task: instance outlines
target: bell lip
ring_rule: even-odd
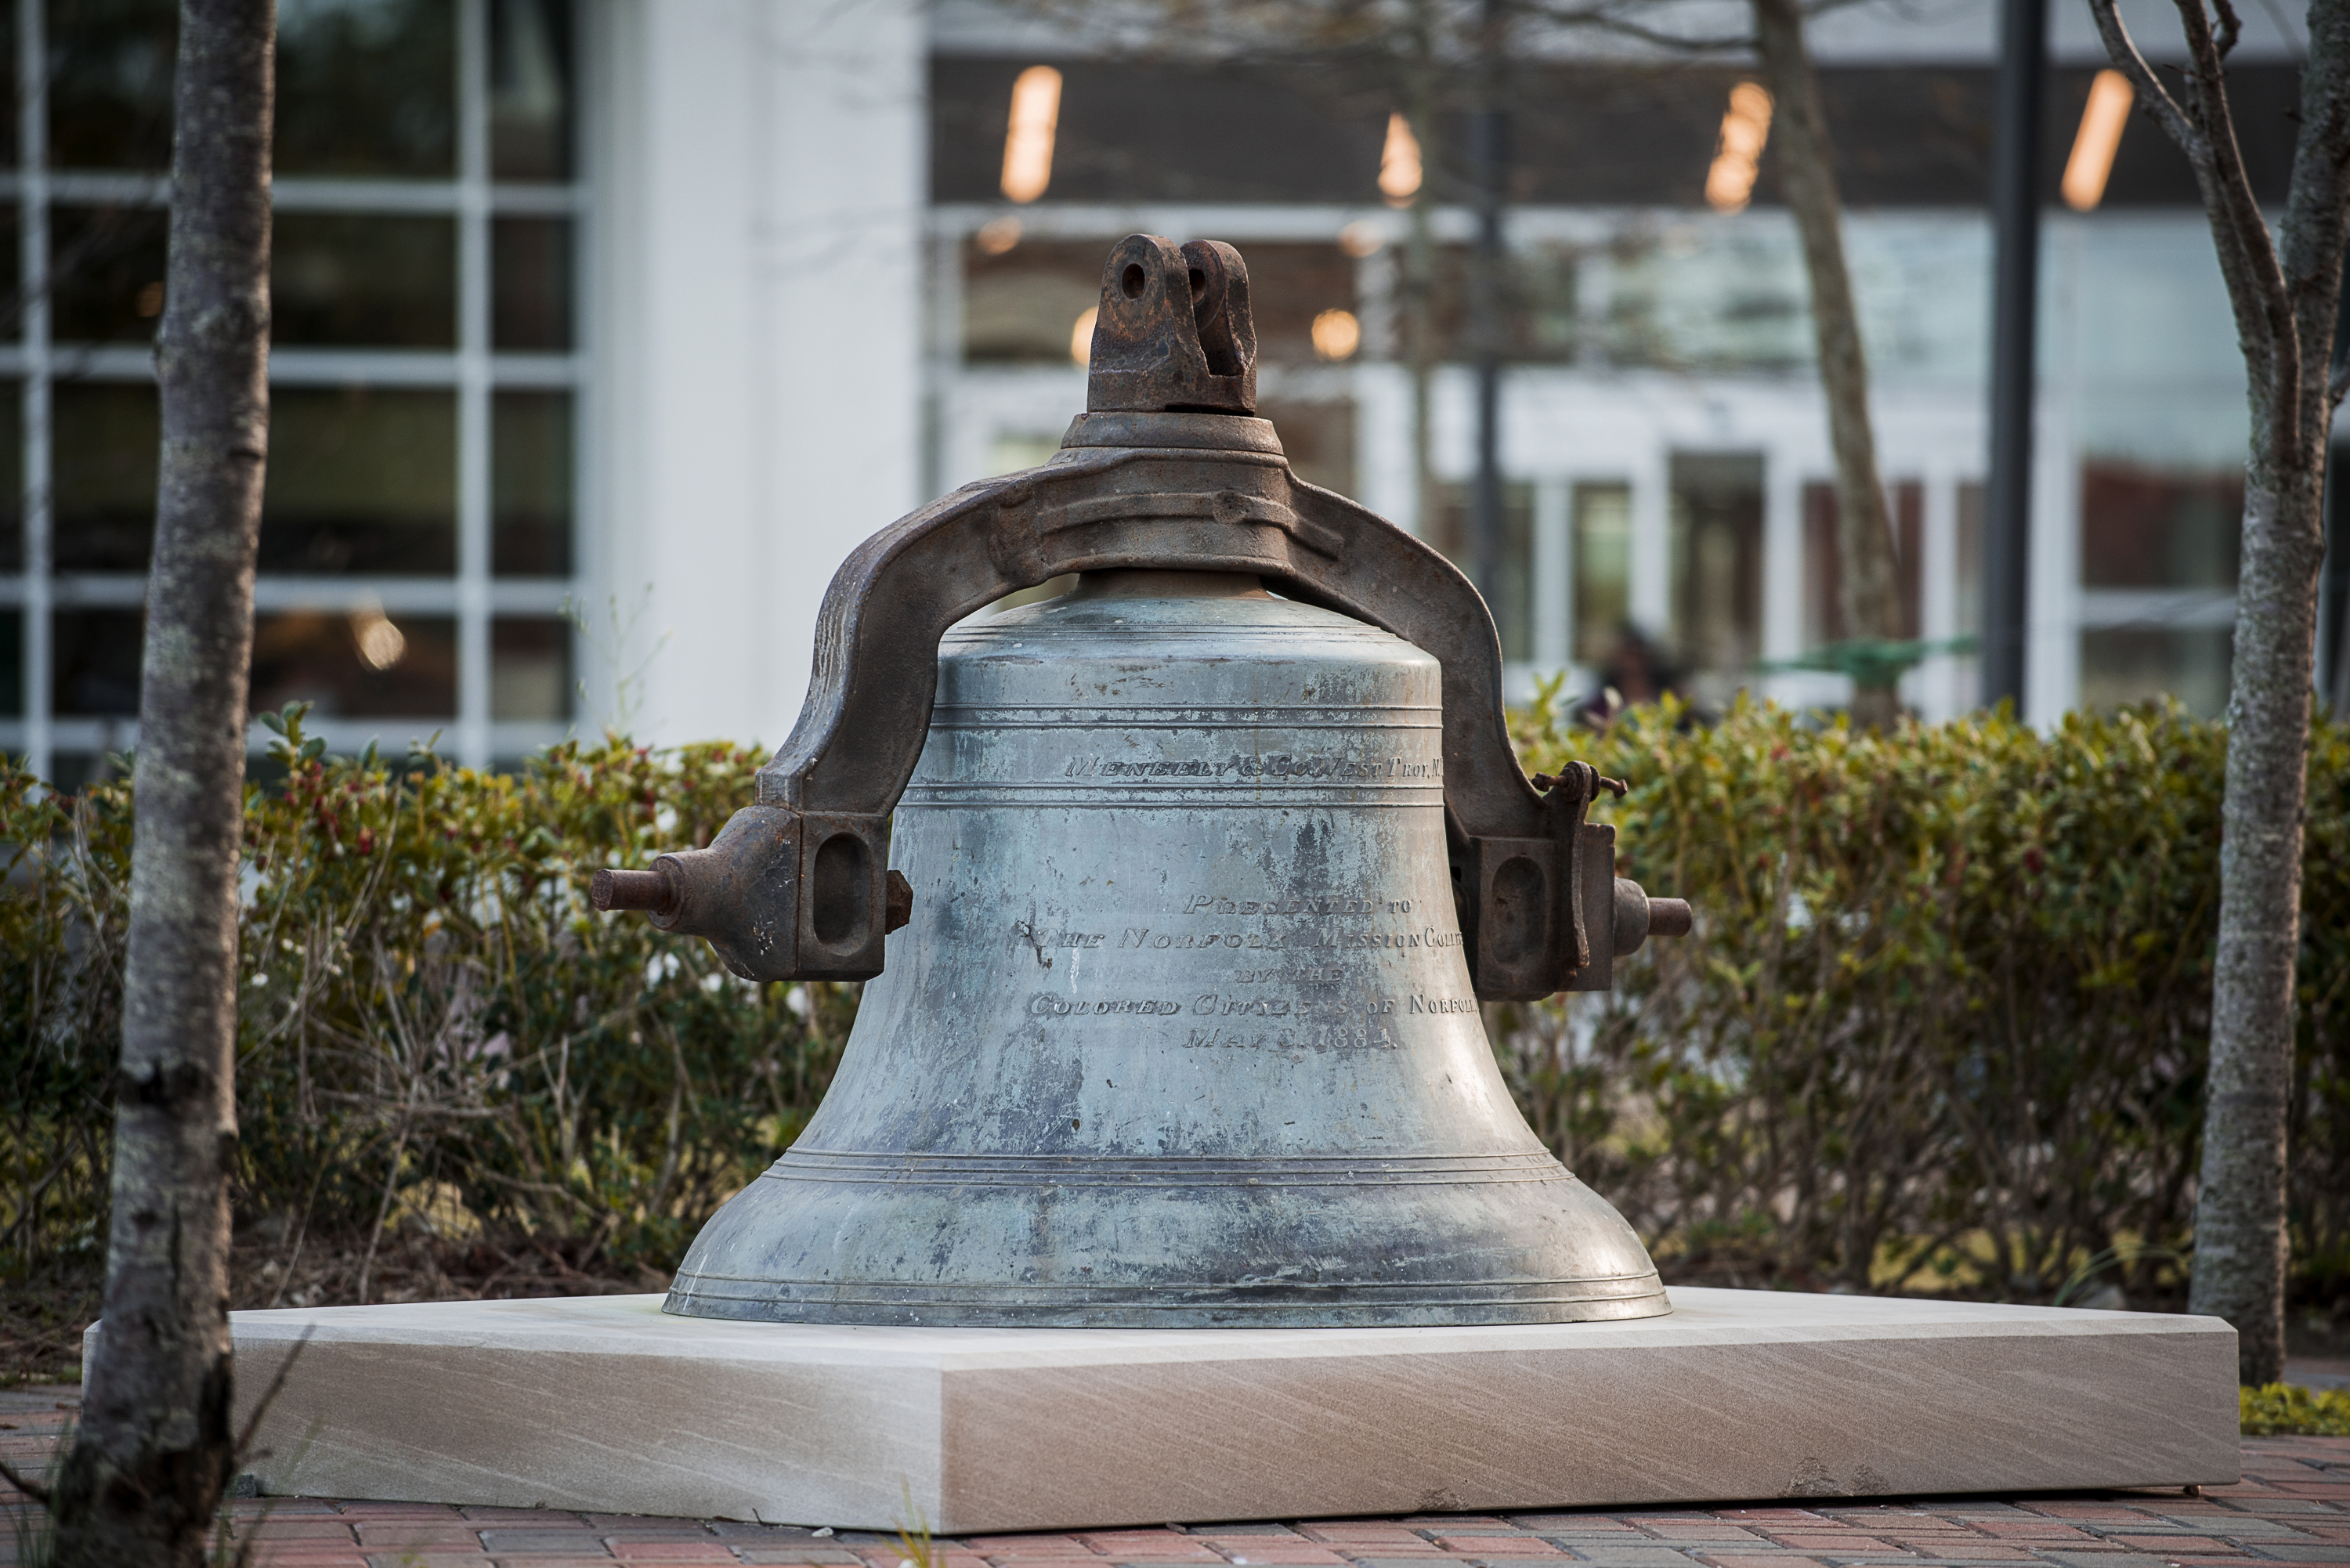
[[[1675,1310],[1657,1273],[1616,1280],[1529,1282],[1480,1289],[1460,1285],[1240,1287],[1029,1287],[1029,1301],[972,1299],[1013,1294],[1006,1288],[802,1286],[808,1295],[779,1296],[775,1282],[758,1282],[760,1292],[716,1295],[700,1288],[703,1281],[681,1281],[666,1296],[661,1311],[674,1316],[803,1325],[1044,1328],[1190,1329],[1527,1326],[1554,1324],[1635,1320],[1668,1315]],[[1610,1284],[1632,1285],[1633,1290],[1607,1291]]]

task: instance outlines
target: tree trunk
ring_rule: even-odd
[[[2340,389],[2328,384],[2350,201],[2350,0],[2311,0],[2296,151],[2283,221],[2273,242],[2240,157],[2224,89],[2223,61],[2234,40],[2234,15],[2222,6],[2218,34],[2200,0],[2178,0],[2189,59],[2176,97],[2152,74],[2109,0],[2091,0],[2106,52],[2137,88],[2141,104],[2189,156],[2209,218],[2247,364],[2251,427],[2222,819],[2221,893],[2190,1309],[2226,1317],[2238,1330],[2241,1379],[2256,1385],[2279,1379],[2283,1363],[2288,1103],[2294,1049],[2293,984],[2298,949],[2303,831],[2326,441]]]
[[[161,422],[158,507],[142,667],[122,1055],[117,1087],[113,1203],[101,1334],[78,1438],[56,1490],[59,1568],[198,1565],[232,1462],[227,1179],[236,1140],[234,1102],[237,896],[253,587],[266,441],[270,144],[275,18],[273,0],[183,0],[180,26],[166,306],[157,341]]]
[[[1841,237],[1841,207],[1816,81],[1804,40],[1801,0],[1752,0],[1758,49],[1775,105],[1773,136],[1788,204],[1799,232],[1807,270],[1820,371],[1835,462],[1840,607],[1846,639],[1889,641],[1900,637],[1891,527],[1875,453],[1863,345]],[[1898,678],[1880,662],[1856,661],[1852,718],[1862,726],[1889,729],[1899,714]]]

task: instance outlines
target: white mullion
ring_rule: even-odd
[[[490,297],[491,277],[487,126],[487,0],[460,0],[458,56],[460,330],[458,355],[458,614],[459,681],[456,738],[460,762],[475,768],[488,765],[490,759]]]
[[[54,765],[51,586],[50,422],[47,188],[46,121],[47,50],[42,0],[18,0],[16,10],[17,97],[19,152],[21,336],[25,374],[20,385],[22,462],[21,524],[26,584],[22,626],[24,732],[27,766],[36,778],[51,777]]]

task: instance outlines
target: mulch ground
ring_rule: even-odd
[[[2350,1438],[2246,1438],[2242,1482],[2194,1494],[2147,1490],[1979,1498],[1766,1503],[1707,1509],[1627,1510],[1307,1521],[939,1539],[925,1545],[921,1568],[2237,1568],[2350,1564]],[[643,1516],[308,1499],[243,1500],[230,1505],[231,1529],[258,1568],[570,1568],[591,1563],[807,1565],[811,1568],[909,1568],[912,1553],[897,1537]],[[0,1392],[0,1455],[19,1469],[40,1467],[78,1406],[78,1388],[61,1385]],[[23,1563],[35,1513],[26,1501],[0,1487],[0,1565]]]

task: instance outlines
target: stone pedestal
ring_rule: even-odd
[[[301,1344],[251,1466],[266,1492],[716,1517],[883,1530],[920,1523],[944,1533],[1268,1518],[2222,1483],[2238,1478],[2235,1335],[2214,1318],[1678,1288],[1666,1318],[1526,1327],[1155,1331],[789,1327],[665,1316],[653,1295],[258,1312],[234,1315],[240,1417]]]

